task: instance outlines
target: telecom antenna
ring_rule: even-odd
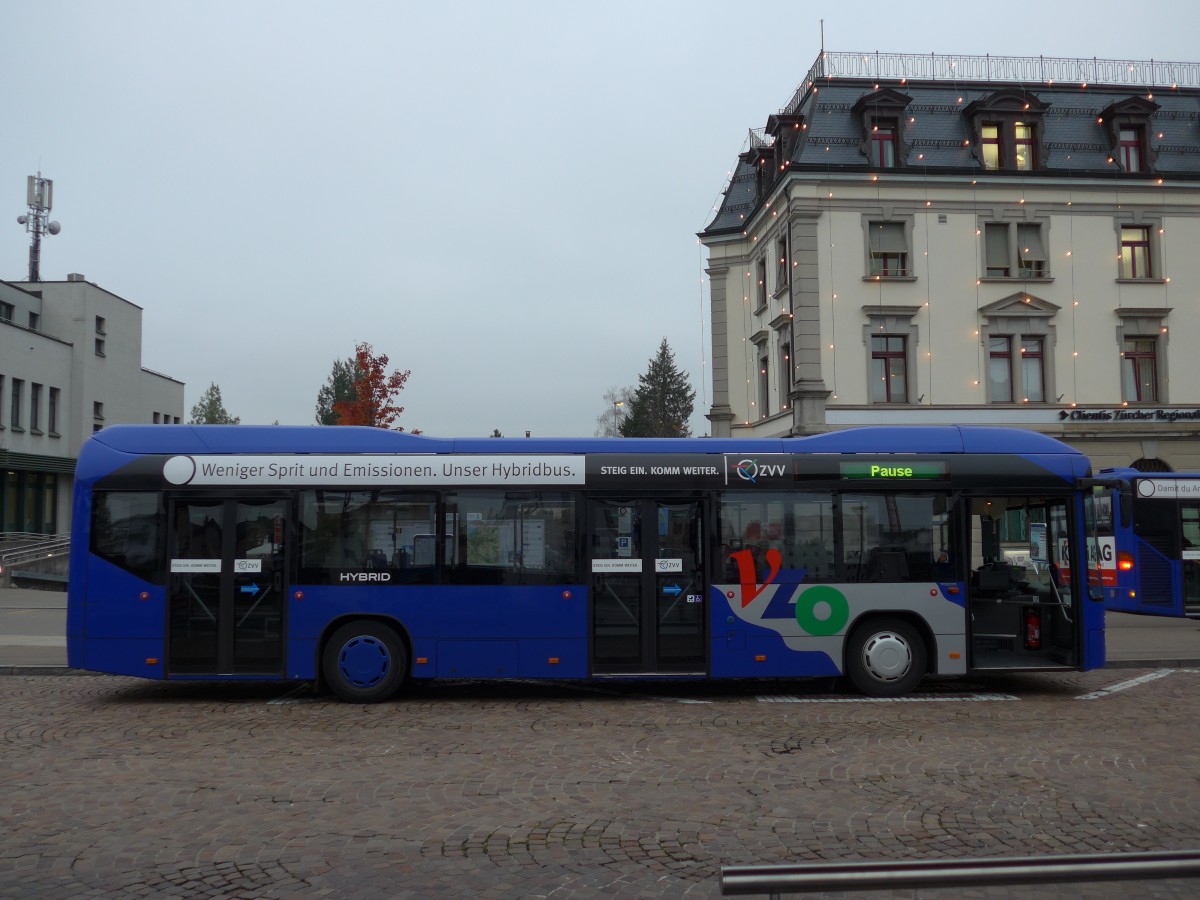
[[[35,176],[27,176],[27,202],[29,213],[17,216],[18,223],[24,225],[27,232],[32,234],[32,238],[29,256],[29,282],[40,282],[40,259],[41,239],[43,234],[56,235],[62,230],[58,221],[48,221],[48,215],[52,206],[53,180],[42,178],[40,172]]]

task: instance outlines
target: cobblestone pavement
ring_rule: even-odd
[[[819,686],[768,683],[734,686],[659,684],[626,687],[469,683],[417,688],[391,704],[348,706],[288,685],[165,684],[110,677],[10,677],[0,682],[0,898],[161,897],[717,897],[721,865],[862,859],[906,859],[1200,848],[1200,671],[1176,669],[929,681],[911,702],[869,702]],[[1029,888],[875,893],[863,897],[1193,897],[1200,893],[1199,879]]]

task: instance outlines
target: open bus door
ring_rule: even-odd
[[[1079,566],[1079,530],[1072,496],[1012,496],[995,495],[969,497],[972,563],[968,592],[971,668],[979,670],[1078,668],[1082,656],[1084,629],[1079,606],[1084,573]]]

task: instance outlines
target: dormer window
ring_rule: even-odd
[[[769,116],[765,132],[773,138],[771,164],[776,175],[784,173],[787,169],[800,138],[803,119],[802,115],[781,113]]]
[[[902,168],[908,152],[904,138],[905,111],[912,98],[893,90],[884,88],[862,96],[852,109],[860,118],[863,130],[862,152],[872,168]]]
[[[974,137],[973,152],[985,170],[1033,171],[1042,167],[1042,118],[1049,105],[1036,98],[1017,90],[1004,90],[972,103],[963,111]]]
[[[1109,105],[1099,115],[1098,124],[1103,128],[1114,163],[1127,173],[1147,173],[1153,170],[1153,151],[1148,141],[1150,130],[1150,118],[1159,108],[1158,104],[1141,96],[1135,96]]]

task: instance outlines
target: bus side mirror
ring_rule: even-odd
[[[1089,597],[1092,601],[1099,602],[1104,599],[1104,593],[1102,588],[1098,586],[1089,586],[1088,591]]]

